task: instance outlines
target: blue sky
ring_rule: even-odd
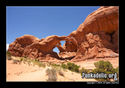
[[[7,6],[6,9],[6,44],[10,44],[11,43],[18,37],[20,37],[26,34],[29,34],[38,37],[39,39],[44,38],[48,36],[55,35],[61,36],[65,35],[65,36],[69,35],[72,31],[76,30],[80,24],[82,24],[87,16],[94,11],[100,7],[98,6]],[[53,50],[58,52],[57,48]]]

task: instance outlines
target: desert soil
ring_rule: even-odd
[[[34,66],[30,65],[30,66],[26,64],[23,63],[19,64],[13,64],[12,60],[7,60],[6,63],[7,67],[6,68],[6,77],[7,79],[5,80],[10,81],[46,81],[48,77],[46,74],[46,70],[48,67],[43,68],[43,67]],[[70,70],[62,70],[62,71],[64,75],[65,76],[62,76],[58,74],[57,75],[57,81],[81,81],[85,82],[90,81],[97,81],[94,79],[83,79],[81,78],[81,74],[69,71]],[[119,62],[118,58],[109,58],[105,59],[93,59],[84,61],[76,62],[74,63],[76,64],[87,69],[93,69],[95,68],[94,63],[95,62],[101,60],[106,60],[110,61],[113,65],[113,67],[117,67],[119,66]]]

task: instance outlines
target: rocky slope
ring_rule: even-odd
[[[76,61],[79,59],[83,60],[93,58],[97,58],[114,57],[118,57],[118,50],[119,52],[118,45],[118,38],[119,20],[119,7],[115,6],[102,6],[100,8],[88,15],[84,22],[79,26],[77,30],[73,31],[72,33],[67,36],[56,36],[56,35],[45,37],[47,38],[41,39],[41,40],[31,35],[25,35],[16,39],[14,42],[9,45],[9,47],[8,51],[14,56],[25,56],[31,58],[46,59],[42,57],[44,57],[48,56],[53,58],[60,59],[69,59],[72,61]],[[60,51],[60,52],[59,56],[56,52],[53,52],[53,50],[56,46]],[[66,43],[62,46],[61,47],[60,41],[66,41]],[[67,57],[64,56],[68,55],[67,56]],[[69,53],[69,58],[68,56]]]

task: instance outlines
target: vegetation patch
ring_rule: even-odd
[[[93,74],[100,73],[111,74],[115,74],[116,72],[117,76],[118,81],[117,79],[118,82],[119,78],[119,67],[115,68],[113,68],[112,64],[108,61],[102,61],[104,60],[96,62],[94,64],[96,68],[92,70],[89,69],[85,69],[83,66],[80,70],[80,66],[77,65],[73,63],[69,62],[65,64],[60,64],[48,63],[50,64],[46,63],[51,67],[53,68],[51,69],[48,68],[46,72],[48,76],[48,80],[46,81],[56,81],[57,79],[57,71],[60,76],[64,76],[64,74],[61,70],[63,67],[63,69],[67,69],[74,72],[80,73],[82,76],[82,73],[95,73]],[[25,57],[18,57],[20,58],[12,59],[15,64],[16,62],[16,64],[21,62],[26,63],[28,63],[29,65],[33,64],[31,65],[38,65],[40,67],[46,67],[46,64],[42,62],[41,62],[37,59],[33,59]],[[96,78],[97,81],[111,81],[112,78],[98,78],[98,79]],[[7,56],[11,57],[11,55],[8,51],[7,54]]]
[[[119,72],[118,68],[119,70],[118,66],[117,68],[113,68],[112,64],[108,61],[98,61],[100,62],[95,62],[94,64],[96,68],[94,69],[93,69],[92,73],[99,73],[112,74],[117,73],[117,78],[119,74]],[[103,79],[97,79],[95,80],[102,81],[111,81],[111,79],[107,78]]]
[[[79,68],[81,67],[73,63],[68,62],[67,64],[62,64],[61,66],[62,68],[70,70],[74,72],[79,72]]]
[[[40,67],[45,67],[46,65],[38,60],[39,59],[33,59],[25,57],[17,57],[14,59],[12,59],[14,64],[21,63],[21,62],[25,64],[32,65],[36,65]]]
[[[82,76],[82,73],[89,73],[91,71],[89,69],[85,69],[83,66],[79,71],[81,74]]]
[[[8,60],[12,60],[11,55],[12,54],[8,51],[6,51],[6,57]]]

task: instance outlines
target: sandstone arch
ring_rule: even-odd
[[[53,50],[60,41],[65,40],[66,36],[63,36],[59,37],[61,36],[51,35],[53,36],[49,36],[39,42],[36,42],[26,47],[26,50],[25,48],[23,56],[34,57],[35,55],[35,58],[41,57],[47,54],[51,54],[52,55],[57,56],[55,52],[53,52]]]
[[[65,39],[66,42],[62,47],[60,41],[56,46],[60,51],[61,52],[76,52],[77,50],[78,45],[76,39],[74,37],[70,37],[68,35]]]
[[[117,6],[103,6],[101,7],[89,15],[87,17],[83,23],[79,26],[77,30],[73,31],[72,33],[67,36],[57,36],[55,35],[49,36],[43,39],[39,39],[33,36],[29,35],[25,35],[18,38],[12,43],[9,46],[9,47],[8,51],[14,56],[26,56],[32,58],[40,58],[49,54],[53,56],[58,58],[58,57],[57,53],[53,52],[53,50],[56,46],[60,51],[61,52],[71,52],[80,53],[80,55],[90,55],[91,51],[92,52],[95,52],[99,50],[98,48],[107,48],[112,50],[116,52],[118,52],[118,40],[119,14],[119,7]],[[61,47],[60,41],[66,41],[66,43],[62,46]],[[91,41],[95,41],[95,43],[90,43]],[[100,39],[97,41],[95,40]],[[88,51],[87,52],[87,53],[84,52]],[[91,34],[88,33],[93,33]],[[100,46],[97,45],[102,45]],[[95,56],[94,54],[93,56]],[[92,56],[88,56],[90,57]],[[75,54],[74,55],[75,57]]]
[[[102,6],[87,16],[84,22],[81,24],[80,25],[77,29],[78,30],[73,31],[69,36],[70,37],[74,37],[78,43],[78,46],[80,46],[82,42],[84,42],[86,34],[91,33],[95,33],[99,35],[102,40],[103,45],[107,48],[111,49],[116,52],[118,51],[118,44],[115,42],[118,42],[118,38],[119,22],[119,7],[117,6]],[[114,34],[111,36],[110,36],[113,32]]]

